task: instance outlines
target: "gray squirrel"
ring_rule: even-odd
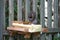
[[[28,20],[33,24],[37,24],[36,13],[34,11],[30,11],[30,13],[28,13]]]

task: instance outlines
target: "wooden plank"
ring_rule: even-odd
[[[28,14],[30,11],[30,0],[25,0],[25,11],[26,9],[25,16],[25,21],[29,20],[28,19]]]
[[[46,40],[45,37],[46,35],[45,34],[41,34],[40,36],[40,40]]]
[[[5,19],[5,10],[6,0],[4,0],[4,32],[5,30],[5,25],[6,27],[5,22],[6,24]]]
[[[44,19],[45,15],[44,17],[45,13],[45,0],[41,0],[40,3],[40,23],[42,26],[43,28],[45,25],[45,21]]]
[[[52,0],[48,0],[48,8],[47,6],[48,18],[47,27],[51,28],[52,26]]]
[[[58,0],[54,0],[54,27],[57,28],[58,28]],[[55,37],[59,35],[57,35],[58,33],[53,36]]]
[[[47,3],[48,1],[47,9],[47,14],[48,12],[47,16],[48,14],[47,26],[49,28],[52,28],[52,0],[48,0]],[[52,40],[52,35],[50,33],[49,35],[45,34],[47,35],[47,39],[45,40]],[[49,30],[50,29],[48,29],[48,30]]]
[[[52,40],[52,36],[53,35],[50,34],[46,35],[46,40]]]
[[[14,40],[14,38],[10,36],[9,35],[9,40]]]
[[[12,24],[13,19],[14,21],[14,6],[13,8],[14,4],[14,0],[9,0],[9,26],[13,25]],[[13,37],[11,36],[10,35],[9,40],[13,40]]]
[[[45,15],[44,17],[45,13],[45,0],[40,0],[40,25],[41,23],[42,27],[45,27],[45,21],[44,19]],[[42,34],[40,38],[42,39],[40,40],[45,40],[45,34]]]
[[[60,28],[49,28],[49,30],[48,28],[49,32],[53,33],[54,32],[58,32],[56,33],[60,32]]]
[[[5,17],[4,12],[5,14],[4,7],[4,0],[0,0],[0,40],[3,40],[3,35],[4,25],[5,27],[4,23]]]
[[[33,0],[33,11],[36,12],[37,8],[36,10],[37,4],[37,0]]]
[[[37,11],[37,0],[33,0],[33,11],[36,12],[36,20],[37,18],[37,14],[38,16]]]
[[[58,33],[59,32],[60,34],[60,28],[50,28],[46,29],[48,31],[44,32],[43,33],[53,34],[54,33]]]
[[[18,16],[17,17],[18,21],[22,21],[22,0],[17,0],[17,4],[18,12]]]
[[[3,36],[3,40],[7,40],[4,38],[6,38],[4,34],[4,33],[6,29],[5,30],[6,26],[5,23],[6,25],[5,18],[5,10],[6,0],[4,0],[4,27]]]
[[[9,26],[13,25],[12,24],[13,19],[14,21],[14,6],[13,8],[14,4],[14,0],[9,0]]]
[[[57,28],[58,28],[58,0],[54,0],[54,27]]]
[[[40,40],[39,37],[40,39],[40,35],[36,36],[33,35],[32,38],[34,40]]]
[[[47,14],[48,12],[47,16],[48,14],[47,26],[49,28],[52,28],[52,0],[48,0],[47,3],[48,1],[47,9]],[[52,40],[52,35],[50,33],[49,35],[45,34],[47,35],[47,39],[45,40]],[[50,29],[48,29],[48,30],[49,30]]]

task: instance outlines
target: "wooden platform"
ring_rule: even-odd
[[[30,38],[30,35],[33,34],[36,36],[40,35],[40,32],[48,32],[47,28],[43,28],[42,31],[38,32],[31,32],[27,31],[28,29],[27,28],[23,28],[13,27],[7,27],[8,32],[9,30],[10,36],[12,36],[16,34],[20,34],[24,35],[24,38]]]

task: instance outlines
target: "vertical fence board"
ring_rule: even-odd
[[[41,3],[40,6],[40,22],[43,28],[45,25],[45,21],[44,19],[45,15],[44,17],[45,13],[45,7],[44,3],[45,5],[45,0],[41,0],[40,3]]]
[[[52,40],[52,36],[53,35],[49,34],[46,36],[46,40]]]
[[[54,28],[58,28],[58,0],[54,0]],[[58,35],[58,33],[53,36],[55,37],[59,36]]]
[[[17,4],[18,12],[18,21],[22,21],[22,0],[17,0]]]
[[[14,10],[13,3],[14,5],[14,0],[9,0],[9,26],[13,25],[12,24],[13,19],[14,21]],[[13,40],[13,36],[12,38],[10,35],[9,40]]]
[[[9,35],[9,40],[14,40],[14,38],[10,36]]]
[[[23,8],[22,4],[22,0],[17,0],[17,5],[18,11],[17,9],[18,12],[17,17],[18,21],[22,21],[22,13],[23,15],[22,10],[22,6]],[[19,40],[19,39],[22,40],[23,39],[22,35],[18,35],[18,39],[17,40]],[[21,37],[20,38],[20,36],[21,36]]]
[[[57,28],[58,28],[58,0],[54,0],[54,27]]]
[[[14,6],[13,8],[14,4],[13,6],[14,2],[14,0],[9,0],[9,26],[11,26],[12,22],[14,19]]]
[[[52,0],[48,0],[48,6],[47,10],[48,14],[48,20],[47,25],[50,29],[52,26]]]
[[[44,19],[45,15],[44,17],[45,13],[45,0],[40,0],[40,23],[42,26],[43,28],[45,25],[45,21]],[[41,36],[41,40],[45,40],[45,34],[42,34]]]
[[[52,0],[48,0],[47,3],[48,1],[48,5],[47,10],[48,16],[47,27],[50,28],[52,27]],[[48,35],[46,40],[52,40],[52,34],[50,34]]]
[[[30,0],[25,0],[25,18],[26,22],[28,19],[28,14],[30,11]]]
[[[5,21],[4,15],[5,17],[4,12],[5,14],[4,9],[4,0],[0,0],[0,40],[3,40],[3,30],[5,25],[4,24],[4,19]]]
[[[4,0],[4,25],[3,36],[3,40],[5,40],[6,37],[4,35],[6,28],[5,30],[6,26],[5,23],[6,25],[5,18],[5,10],[6,0]]]
[[[36,20],[37,18],[37,0],[33,0],[33,10],[36,14]],[[35,36],[33,36],[33,40],[37,40],[37,37]]]
[[[6,27],[5,22],[5,8],[6,0],[4,0],[4,32],[5,30],[5,25]]]
[[[40,40],[46,40],[45,37],[46,35],[45,34],[41,34],[40,36]]]
[[[33,11],[36,12],[36,19],[37,17],[37,0],[33,0]]]

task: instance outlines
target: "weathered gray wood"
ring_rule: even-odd
[[[33,0],[33,11],[36,12],[37,8],[36,10],[37,4],[37,0]]]
[[[52,36],[53,35],[50,34],[46,35],[46,40],[52,40]]]
[[[54,27],[57,28],[58,28],[58,0],[54,0]]]
[[[9,36],[9,33],[6,31],[4,31],[3,34],[3,40],[6,40],[6,36]]]
[[[50,29],[52,26],[52,0],[48,0],[48,5],[47,9],[48,15],[48,20],[47,25]]]
[[[33,0],[33,11],[36,12],[36,19],[37,17],[37,0]]]
[[[14,6],[13,8],[14,4],[14,0],[9,0],[9,26],[13,25],[12,24],[13,19],[14,21]],[[10,35],[9,40],[13,40],[13,36],[12,38]]]
[[[13,40],[15,39],[11,36],[9,36],[9,40]]]
[[[40,40],[46,40],[46,34],[41,34],[40,36]]]
[[[3,40],[5,40],[5,36],[4,35]]]
[[[5,14],[4,7],[4,0],[0,0],[0,40],[3,40],[3,35],[4,25],[5,27],[4,23],[5,17],[4,12]]]
[[[18,12],[18,16],[17,17],[18,21],[22,21],[22,0],[17,0],[17,4]]]
[[[4,0],[4,32],[5,30],[5,25],[6,27],[5,22],[5,8],[6,0]]]
[[[45,21],[44,19],[45,15],[44,17],[45,13],[45,0],[40,0],[40,25],[41,23],[42,27],[45,27]],[[45,40],[45,34],[42,34],[40,38],[42,39],[40,40]]]
[[[48,0],[47,2],[48,2],[47,10],[48,16],[47,26],[48,28],[52,28],[52,0]],[[52,40],[52,35],[50,33],[49,35],[45,34],[47,35],[47,39],[45,40]]]
[[[23,35],[19,35],[19,34],[15,37],[17,37],[17,40],[24,40],[24,36]]]
[[[45,15],[44,17],[45,13],[45,0],[41,0],[40,3],[40,22],[43,28],[45,25],[45,21],[44,19]]]
[[[54,27],[57,28],[58,28],[58,0],[54,0]],[[56,35],[58,34],[54,35],[54,37],[58,36]]]
[[[26,22],[28,19],[28,14],[30,11],[30,0],[25,0],[25,18]]]
[[[51,33],[56,33],[60,32],[60,28],[48,28],[48,32]]]
[[[41,40],[39,38],[41,37],[33,36],[33,40]]]
[[[48,1],[47,11],[48,17],[47,26],[48,28],[52,28],[52,0],[48,0],[47,3]],[[49,35],[45,34],[47,35],[47,39],[45,40],[52,40],[52,35],[50,33]]]
[[[14,4],[14,0],[9,0],[9,26],[11,26],[12,22],[14,19],[14,6],[13,8]]]

